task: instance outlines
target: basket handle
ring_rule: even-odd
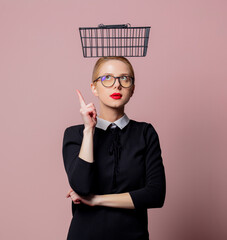
[[[106,25],[100,24],[99,23],[98,28],[128,28],[128,26],[132,26],[128,23],[127,24],[113,25]]]

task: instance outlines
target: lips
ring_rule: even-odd
[[[122,94],[118,93],[112,93],[114,94],[111,95],[109,96],[115,99],[118,99],[122,97]]]

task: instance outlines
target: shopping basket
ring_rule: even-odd
[[[130,57],[142,57],[146,56],[147,52],[150,28],[150,26],[144,27],[133,27],[129,24],[113,25],[107,25],[99,24],[98,27],[88,27],[84,28],[80,27],[79,30],[80,34],[83,53],[83,56],[88,58],[91,57],[119,56]]]

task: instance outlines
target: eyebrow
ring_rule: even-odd
[[[130,73],[123,73],[118,76],[129,75],[130,75]],[[105,73],[101,76],[106,75],[114,75],[111,73]]]

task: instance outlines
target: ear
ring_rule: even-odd
[[[98,97],[98,92],[97,91],[96,84],[95,83],[91,83],[91,85],[90,83],[91,89],[94,95]]]

